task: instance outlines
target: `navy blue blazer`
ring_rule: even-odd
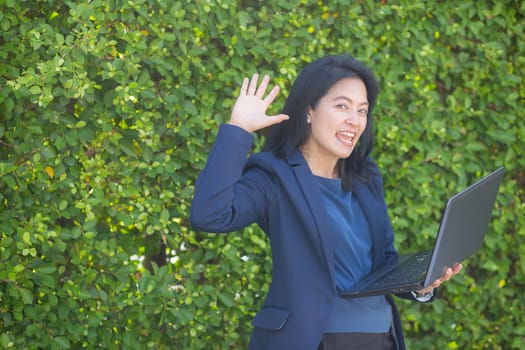
[[[249,346],[251,350],[316,350],[323,337],[323,329],[337,295],[334,270],[334,249],[329,219],[323,204],[320,189],[307,163],[299,151],[286,159],[279,159],[270,153],[258,153],[246,159],[253,142],[253,136],[242,129],[232,125],[222,125],[205,167],[197,179],[194,197],[190,212],[190,220],[194,229],[209,232],[229,232],[237,230],[256,222],[270,239],[273,263],[272,281],[263,307],[256,315],[252,322],[254,327]],[[384,199],[383,182],[375,163],[369,158],[367,164],[370,176],[366,183],[359,181],[353,182],[353,192],[365,212],[373,240],[372,265],[376,267],[398,255],[394,247],[394,236]],[[399,315],[392,298],[388,296],[394,312],[394,323],[400,349],[405,349]],[[401,297],[412,298],[408,294]]]

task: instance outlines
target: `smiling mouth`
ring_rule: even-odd
[[[356,135],[355,133],[351,132],[342,131],[337,133],[338,139],[343,143],[349,146],[353,146],[353,142]]]

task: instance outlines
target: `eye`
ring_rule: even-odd
[[[338,104],[336,107],[339,109],[348,110],[348,106],[345,104]]]
[[[366,109],[361,109],[358,111],[361,115],[368,116],[368,110]]]

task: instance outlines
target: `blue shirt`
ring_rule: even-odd
[[[316,177],[319,182],[322,195],[332,226],[334,245],[335,274],[337,291],[341,292],[350,287],[370,272],[372,267],[372,243],[367,220],[358,201],[352,197],[352,193],[344,190],[340,179],[332,179],[320,177]],[[330,318],[325,329],[326,333],[347,332],[358,332],[379,333],[388,332],[392,322],[392,311],[390,305],[383,296],[368,297],[349,299],[337,298]]]

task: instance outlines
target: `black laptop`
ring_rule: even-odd
[[[452,197],[447,202],[443,212],[437,236],[432,250],[400,256],[396,262],[381,267],[358,282],[348,290],[341,293],[341,297],[356,297],[402,293],[423,289],[431,284],[444,273],[447,267],[451,267],[474,254],[482,245],[505,168],[501,167]]]

